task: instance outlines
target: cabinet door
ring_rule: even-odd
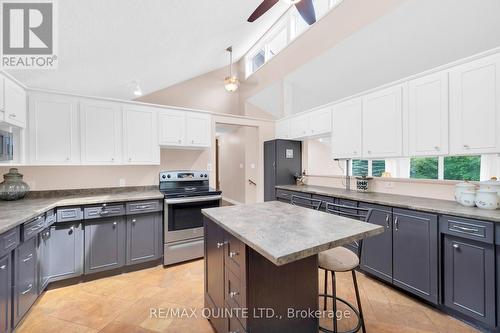
[[[409,150],[411,156],[427,156],[448,154],[448,112],[449,108],[448,97],[448,72],[442,72],[411,81],[409,84]]]
[[[36,300],[38,295],[37,282],[37,237],[34,237],[20,245],[15,251],[15,277],[14,300],[14,311],[13,315],[14,319],[14,325],[17,325],[22,318]]]
[[[131,265],[143,262],[154,260],[160,258],[160,248],[159,243],[161,239],[161,230],[160,226],[161,220],[161,215],[158,213],[152,213],[150,214],[146,214],[130,216],[127,217],[127,265]]]
[[[361,268],[365,271],[378,277],[388,282],[392,283],[392,278],[393,274],[392,269],[392,251],[393,247],[392,240],[392,208],[383,206],[361,203],[360,202],[359,207],[373,209],[369,222],[378,225],[385,227],[385,232],[379,235],[363,240],[363,245],[361,257]]]
[[[30,160],[32,164],[51,164],[55,165],[72,164],[79,164],[80,158],[78,128],[78,123],[77,100],[57,95],[33,94],[30,98],[29,123],[29,150]]]
[[[362,99],[355,99],[344,103],[333,106],[332,123],[332,139],[331,143],[332,149],[332,154],[333,158],[349,159],[354,158],[360,158],[362,155]]]
[[[224,283],[225,279],[224,270],[224,231],[213,222],[205,218],[204,221],[204,229],[205,265],[205,303],[205,307],[214,310],[213,314],[224,308]],[[215,316],[214,318],[210,318],[210,320],[217,332],[225,332],[225,319],[220,316],[219,317]]]
[[[293,138],[297,138],[306,137],[309,133],[309,117],[306,113],[305,115],[302,115],[291,118],[290,122],[291,133],[291,137]]]
[[[437,216],[418,212],[398,209],[393,209],[393,283],[398,286],[430,302],[437,304],[438,298],[438,231]]]
[[[327,134],[332,131],[332,111],[329,107],[327,109],[315,111],[309,114],[309,131],[312,136]]]
[[[130,107],[128,106],[123,108],[124,134],[123,132],[124,152],[124,162],[127,164],[141,164],[145,165],[154,164],[159,164],[160,152],[158,138],[158,127],[157,120],[158,110],[151,108]]]
[[[5,122],[9,123],[15,126],[22,127],[22,128],[26,127],[26,112],[27,114],[26,105],[26,93],[24,89],[9,79],[5,79],[4,96]]]
[[[290,121],[289,119],[285,119],[276,122],[276,126],[275,131],[276,131],[275,136],[276,139],[289,139],[290,137]]]
[[[173,146],[180,146],[186,144],[186,119],[185,112],[176,111],[172,110],[162,111],[159,115],[159,135],[160,145]]]
[[[119,107],[116,103],[105,103],[91,100],[80,102],[81,147],[82,164],[119,164],[121,160],[122,144],[121,146],[122,134],[122,128],[121,111]]]
[[[72,223],[57,223],[52,226],[50,230],[50,237],[47,242],[47,251],[50,259],[47,271],[51,282],[79,276],[83,275],[84,257],[84,234],[82,225],[79,221]]]
[[[495,326],[495,283],[494,279],[495,273],[494,268],[495,262],[493,245],[478,242],[446,235],[443,243],[444,279],[444,302],[446,306],[457,311],[465,314],[491,326]]]
[[[211,144],[211,119],[209,115],[201,114],[194,114],[188,113],[186,116],[186,141],[187,145],[191,146],[202,147],[209,147]]]
[[[469,154],[492,153],[500,152],[500,134],[498,130],[500,126],[500,53],[463,65],[453,68],[450,72],[450,149],[452,154]]]
[[[118,268],[124,266],[126,257],[126,227],[124,217],[116,217],[112,218],[98,219],[85,222],[84,232],[85,236],[85,268],[84,270],[86,274],[98,272]]]
[[[6,333],[10,332],[11,316],[11,309],[12,299],[11,295],[12,289],[12,281],[11,277],[12,271],[11,254],[9,254],[0,259],[0,333]]]
[[[363,156],[366,158],[374,158],[397,157],[402,156],[403,140],[402,130],[403,126],[402,118],[403,106],[402,100],[403,88],[402,84],[367,95],[363,99],[363,111],[362,115],[363,137]]]

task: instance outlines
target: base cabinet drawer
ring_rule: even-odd
[[[13,316],[14,320],[14,325],[17,325],[21,319],[27,312],[36,300],[38,295],[37,282],[37,238],[35,237],[21,244],[15,251],[15,275]]]
[[[124,217],[115,217],[113,218],[97,219],[86,222],[84,227],[85,243],[85,265],[84,272],[87,274],[119,268],[125,265],[126,257],[126,227]]]
[[[486,324],[491,327],[495,327],[495,257],[493,245],[450,235],[445,235],[443,242],[443,262],[444,304],[448,307]]]

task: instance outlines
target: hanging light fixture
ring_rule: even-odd
[[[233,62],[232,55],[232,45],[225,50],[228,51],[230,55],[229,72],[229,76],[225,78],[224,82],[224,86],[227,92],[234,92],[238,89],[239,85],[239,81],[237,77],[236,76],[232,74],[232,66]]]

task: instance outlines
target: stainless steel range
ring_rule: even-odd
[[[203,257],[204,232],[203,231],[203,218],[201,213],[201,209],[221,206],[220,205],[222,197],[220,191],[215,191],[209,187],[208,171],[167,171],[160,173],[159,186],[161,192],[165,195],[164,204],[164,265],[168,265],[197,258]]]

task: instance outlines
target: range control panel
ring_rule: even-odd
[[[164,172],[160,172],[159,178],[160,182],[175,181],[191,181],[208,180],[209,176],[208,171],[166,171]]]

